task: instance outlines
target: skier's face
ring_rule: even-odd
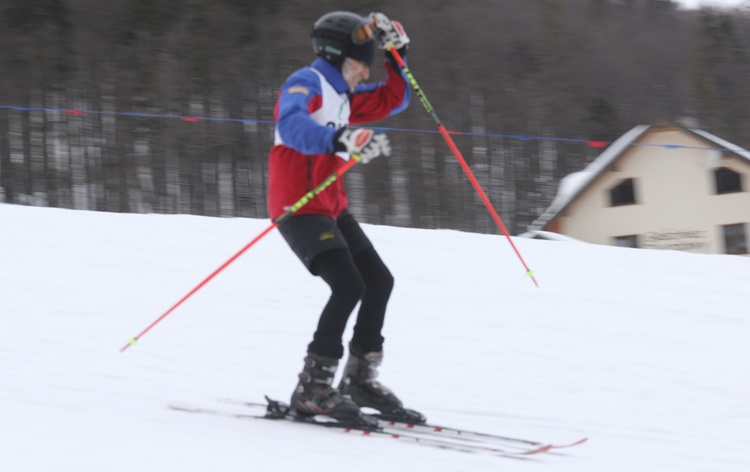
[[[364,63],[351,58],[346,58],[342,66],[342,74],[351,91],[360,83],[368,79],[370,74],[370,68]]]

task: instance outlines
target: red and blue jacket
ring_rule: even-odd
[[[361,124],[379,120],[404,110],[408,105],[411,95],[408,83],[402,72],[386,61],[386,82],[359,85],[351,92],[340,71],[324,59],[319,58],[309,66],[298,70],[291,75],[281,88],[274,112],[276,125],[274,144],[269,155],[269,173],[268,208],[271,219],[275,219],[286,211],[303,196],[326,179],[349,158],[348,153],[333,153],[334,135],[337,129],[352,124]],[[335,218],[347,207],[348,200],[341,177],[294,214],[325,214]]]

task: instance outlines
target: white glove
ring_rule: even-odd
[[[397,50],[409,44],[410,40],[403,27],[400,22],[394,20],[390,20],[384,13],[370,13],[370,19],[371,23],[375,29],[374,35],[380,49],[387,49],[391,44]]]
[[[377,133],[371,129],[362,128],[356,129],[343,128],[336,133],[334,140],[334,151],[344,151],[361,156],[362,164],[366,164],[375,158],[381,155],[389,156],[391,152],[390,142],[384,133]]]

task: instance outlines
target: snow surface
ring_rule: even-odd
[[[266,237],[123,354],[119,349],[268,225],[264,220],[115,214],[0,205],[0,329],[6,335],[0,347],[0,454],[3,472],[316,471],[428,470],[433,471],[750,471],[750,259],[736,256],[701,255],[513,238],[541,286],[536,289],[503,236],[371,226],[366,229],[397,279],[386,325],[386,356],[380,376],[411,407],[422,410],[432,422],[545,441],[567,441],[589,436],[588,444],[526,461],[430,448],[386,438],[364,437],[290,424],[191,414],[167,409],[168,402],[224,409],[216,400],[225,397],[259,401],[267,394],[287,401],[327,292],[323,282],[308,275],[276,231]]]
[[[737,8],[741,8],[745,0],[677,0],[677,3],[688,9],[697,9],[703,7],[719,8],[724,9]]]

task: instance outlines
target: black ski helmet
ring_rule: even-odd
[[[316,55],[324,58],[339,68],[347,56],[371,66],[373,62],[376,48],[369,19],[353,13],[344,11],[335,11],[322,16],[315,22],[311,33],[313,48]]]

